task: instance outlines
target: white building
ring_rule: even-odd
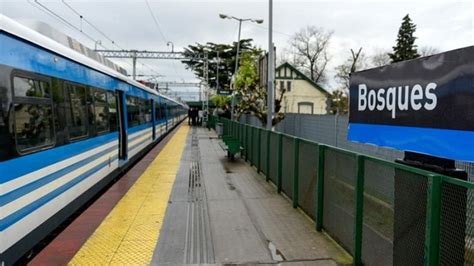
[[[276,90],[276,97],[278,98],[281,94],[282,88],[286,89],[282,102],[282,107],[281,111],[285,113],[294,113],[317,114],[326,114],[328,109],[328,101],[329,93],[289,63],[285,63],[276,68],[275,74]]]

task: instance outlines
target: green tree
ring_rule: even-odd
[[[349,111],[349,105],[347,91],[341,90],[342,89],[338,89],[333,91],[330,95],[330,108],[329,112],[332,114],[347,114]]]
[[[223,109],[227,108],[231,103],[231,97],[227,96],[220,95],[216,95],[212,97],[211,100],[214,104],[217,107]]]
[[[205,44],[190,45],[184,49],[184,55],[187,59],[182,60],[187,69],[191,69],[197,77],[204,79],[204,55],[207,51],[208,57],[208,70],[209,86],[212,88],[217,88],[217,70],[219,66],[219,88],[225,90],[229,90],[230,81],[235,69],[236,52],[237,48],[237,42],[230,44],[218,44],[209,42]],[[252,45],[252,39],[244,39],[240,41],[240,52],[251,51],[255,53],[261,51]],[[219,52],[219,61],[217,55]]]
[[[401,26],[399,29],[396,46],[393,47],[393,53],[388,54],[392,62],[392,63],[417,58],[420,56],[417,50],[417,46],[414,44],[416,39],[414,33],[416,29],[416,25],[412,22],[408,14],[403,18]]]
[[[265,87],[259,87],[259,78],[257,72],[258,59],[261,53],[256,53],[249,51],[242,53],[240,62],[240,66],[235,80],[236,96],[238,100],[236,107],[237,117],[238,117],[242,114],[250,114],[258,118],[263,125],[266,125],[267,114],[268,110],[267,105],[267,92]],[[275,98],[274,104],[275,108],[275,114],[272,121],[273,126],[285,118],[285,114],[280,112],[281,104],[285,91],[284,91],[279,95],[279,99]]]

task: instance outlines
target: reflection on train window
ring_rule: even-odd
[[[86,97],[87,97],[85,87],[70,84],[66,84],[67,93],[70,97],[71,114],[71,118],[69,130],[69,134],[71,139],[76,139],[88,136],[88,114]]]
[[[127,118],[129,128],[140,124],[140,110],[138,98],[130,96],[127,96],[126,99],[127,110],[127,114],[128,120]]]
[[[23,153],[35,148],[48,146],[54,143],[53,125],[52,118],[52,109],[50,105],[32,104],[20,103],[22,104],[15,104],[14,111],[15,109],[15,129],[17,145],[18,150]]]
[[[13,77],[14,99],[14,121],[15,135],[17,146],[17,150],[21,153],[27,153],[39,149],[54,145],[54,127],[52,109],[52,102],[50,98],[50,84],[43,80],[20,77]]]
[[[14,77],[13,83],[15,87],[14,91],[15,97],[33,97],[46,98],[50,98],[50,88],[49,83],[44,81],[27,78],[19,77]]]
[[[117,102],[116,95],[112,92],[107,92],[107,100],[108,104],[109,118],[110,130],[111,132],[119,130],[118,129],[118,121],[117,106]]]
[[[143,107],[144,117],[144,121],[147,123],[152,121],[152,101],[150,100],[142,100],[144,104]]]
[[[155,102],[155,121],[160,121],[161,117],[161,110],[160,106],[158,102]]]
[[[108,132],[109,130],[109,121],[108,110],[107,95],[105,91],[95,90],[94,91],[94,108],[95,120],[96,130],[98,134],[102,134]]]

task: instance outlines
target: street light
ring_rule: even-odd
[[[168,40],[167,45],[168,47],[171,43],[171,52],[174,53],[174,46],[173,42],[169,41]]]
[[[239,61],[240,44],[241,28],[242,22],[248,21],[253,22],[259,24],[263,23],[263,19],[258,19],[244,18],[246,19],[238,18],[236,17],[223,14],[219,14],[220,19],[233,19],[239,21],[239,27],[237,44],[236,59],[234,73],[234,77],[235,79],[237,74]],[[232,91],[231,113],[231,120],[234,120],[234,116],[235,98],[235,90]]]

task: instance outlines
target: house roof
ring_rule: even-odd
[[[292,65],[287,62],[285,62],[276,68],[276,72],[279,72],[279,70],[286,67],[290,69],[292,71],[296,73],[298,78],[306,81],[309,83],[316,89],[327,95],[331,94],[330,93],[324,89],[315,82],[308,77]],[[276,79],[294,79],[291,77],[276,77]]]

